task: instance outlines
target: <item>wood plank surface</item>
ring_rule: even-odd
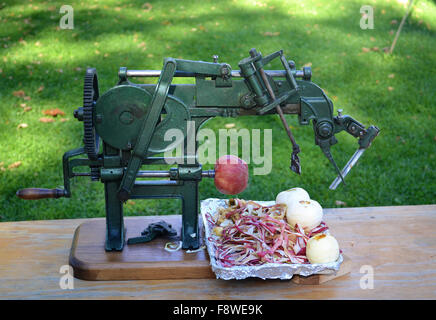
[[[214,279],[101,281],[74,280],[74,289],[61,290],[59,283],[62,275],[59,270],[63,265],[67,265],[74,231],[86,219],[10,222],[0,223],[0,299],[191,299],[395,299],[436,299],[436,205],[416,206],[348,208],[325,209],[325,220],[346,255],[352,260],[351,273],[320,285],[300,285],[289,281],[252,279],[227,281]],[[362,286],[372,267],[374,278],[373,287]],[[143,221],[142,217],[127,218]]]

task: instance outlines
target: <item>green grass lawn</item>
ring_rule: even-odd
[[[0,8],[0,221],[104,216],[104,198],[103,185],[88,178],[76,178],[72,185],[72,199],[22,201],[15,196],[16,189],[27,187],[53,188],[62,185],[62,154],[81,145],[83,125],[73,118],[72,113],[82,102],[83,75],[87,67],[97,67],[101,93],[116,85],[118,68],[123,65],[131,69],[160,69],[164,57],[211,61],[213,53],[236,68],[239,60],[247,56],[249,49],[256,46],[264,55],[283,48],[288,58],[295,61],[299,70],[304,65],[312,65],[313,81],[327,91],[335,105],[335,111],[340,108],[365,125],[373,124],[382,129],[381,133],[347,178],[347,186],[341,186],[335,191],[327,190],[336,173],[314,142],[312,126],[298,126],[296,117],[287,116],[301,149],[302,176],[297,176],[289,171],[290,144],[277,116],[228,118],[214,118],[204,126],[216,130],[234,122],[235,128],[260,129],[273,129],[273,169],[268,176],[251,176],[248,187],[239,197],[247,199],[273,200],[278,192],[294,186],[304,187],[323,207],[336,207],[339,199],[348,207],[423,204],[435,203],[436,191],[435,155],[436,151],[436,7],[435,1],[416,1],[392,56],[385,54],[382,49],[390,46],[405,10],[405,4],[396,0],[342,1],[253,1],[147,1],[112,1],[108,0],[68,1],[74,9],[74,30],[59,29],[60,8],[64,1],[15,1],[1,0]],[[180,212],[180,202],[175,200],[137,200],[126,203],[126,215],[170,214]],[[341,168],[357,148],[356,140],[342,132],[338,137],[339,143],[332,148],[333,155]],[[374,30],[361,30],[360,25],[360,7],[366,4],[374,6]],[[201,198],[222,197],[215,188],[212,180],[204,179],[200,187]],[[58,108],[67,113],[50,123],[39,122],[44,110]]]

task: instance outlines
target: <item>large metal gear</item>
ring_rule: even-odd
[[[95,103],[99,97],[99,92],[98,83],[97,72],[95,68],[88,68],[86,71],[84,82],[83,109],[84,135],[83,142],[84,140],[85,150],[90,160],[97,160],[100,145],[99,142],[100,139],[95,129],[94,118]]]

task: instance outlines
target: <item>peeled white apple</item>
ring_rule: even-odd
[[[289,207],[295,201],[306,200],[310,200],[310,197],[308,193],[304,189],[300,188],[296,187],[298,188],[293,188],[279,193],[276,198],[276,203],[285,204]]]
[[[276,198],[276,204],[285,204],[287,208],[286,210],[292,206],[294,202],[302,200],[310,200],[310,197],[308,193],[304,189],[300,188],[296,187],[298,188],[294,188],[283,191],[278,194]]]
[[[339,246],[337,240],[333,236],[325,234],[318,234],[308,240],[306,248],[306,255],[308,259],[311,264],[315,264],[335,262],[339,256]]]
[[[293,201],[291,205],[287,209],[286,218],[289,225],[293,227],[298,223],[299,226],[308,231],[318,226],[321,222],[323,218],[323,210],[321,206],[317,201],[311,199],[305,200]]]

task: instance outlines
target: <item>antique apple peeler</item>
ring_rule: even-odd
[[[213,117],[233,117],[247,115],[260,116],[278,113],[292,145],[290,169],[300,175],[301,167],[298,155],[300,149],[284,116],[288,114],[298,115],[299,125],[308,125],[312,122],[316,144],[333,165],[338,175],[329,189],[335,189],[378,134],[380,130],[375,126],[366,127],[348,115],[333,115],[333,104],[322,89],[311,81],[312,72],[309,66],[297,71],[294,61],[287,61],[282,50],[264,56],[255,49],[250,49],[250,56],[241,60],[238,65],[239,70],[233,70],[229,64],[218,62],[217,56],[210,62],[165,58],[162,70],[129,70],[123,66],[118,72],[119,82],[113,87],[100,96],[96,69],[90,68],[85,71],[83,106],[74,111],[74,118],[83,122],[84,130],[83,147],[67,151],[63,157],[64,189],[47,189],[31,188],[19,190],[16,195],[23,199],[34,199],[71,197],[70,179],[80,176],[89,176],[92,180],[104,182],[106,219],[106,251],[121,251],[126,243],[123,215],[123,204],[127,199],[148,198],[182,198],[182,225],[181,236],[183,249],[197,249],[200,244],[198,224],[199,203],[198,184],[205,177],[214,178],[214,170],[204,171],[195,154],[189,154],[186,139],[177,142],[185,145],[182,161],[168,170],[140,170],[144,166],[168,163],[166,158],[159,155],[178,145],[164,139],[166,130],[176,128],[188,135],[188,122],[195,123],[195,133],[204,122]],[[338,142],[334,134],[344,131],[358,138],[359,148],[341,172],[331,154],[330,147]],[[158,84],[137,84],[129,80],[136,77],[158,77]],[[195,84],[172,84],[173,77],[190,77],[195,79]],[[283,70],[265,70],[264,66],[276,59],[280,60]],[[90,167],[88,172],[75,172],[74,167]],[[156,226],[159,230],[173,234],[171,230]],[[145,180],[141,178],[162,178]]]

